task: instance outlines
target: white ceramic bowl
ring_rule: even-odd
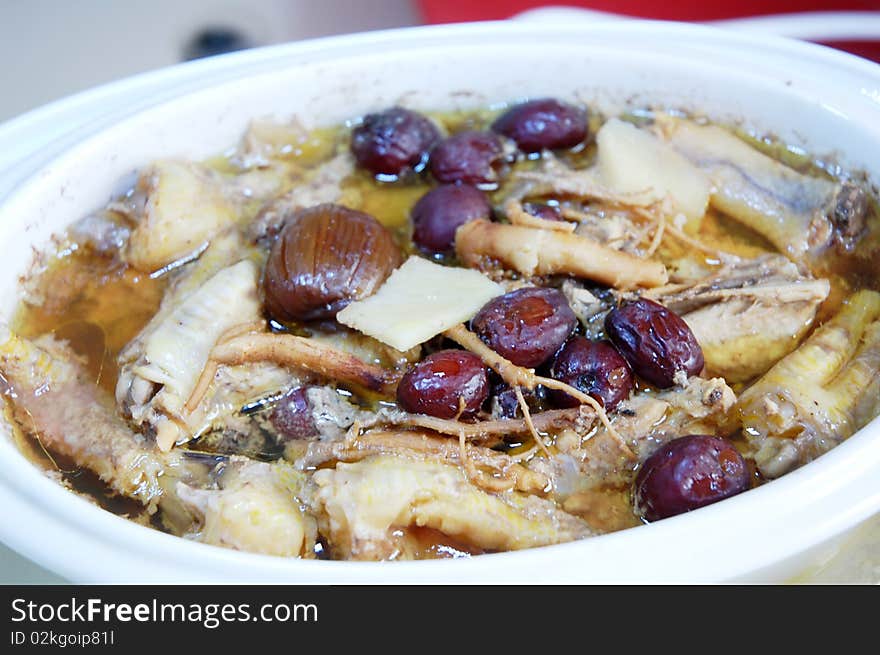
[[[530,96],[551,95],[583,100],[610,112],[628,105],[660,104],[699,110],[721,121],[740,121],[762,132],[770,132],[817,155],[835,155],[844,166],[864,169],[880,180],[880,68],[868,62],[817,46],[674,24],[628,23],[589,26],[483,24],[390,31],[327,39],[237,54],[154,73],[84,94],[0,128],[0,144],[23,152],[22,165],[0,170],[0,189],[14,187],[0,206],[0,315],[8,315],[17,301],[17,278],[29,265],[33,246],[45,245],[51,235],[103,202],[138,167],[156,157],[174,155],[201,158],[234,145],[252,117],[296,114],[310,124],[332,124],[393,103],[432,109],[478,106]],[[0,536],[11,548],[74,581],[143,582],[448,583],[781,581],[798,574],[836,546],[849,529],[880,510],[880,421],[875,421],[850,440],[813,463],[763,487],[698,511],[627,531],[558,546],[458,560],[383,564],[290,560],[242,553],[185,541],[133,524],[99,509],[57,486],[27,462],[8,439],[0,439]],[[27,145],[42,134],[38,149]],[[152,99],[172,99],[148,108]]]

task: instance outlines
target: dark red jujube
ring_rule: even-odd
[[[416,364],[405,373],[397,388],[397,403],[408,412],[424,414],[445,419],[472,417],[481,407],[489,392],[489,382],[486,368],[481,359],[468,351],[450,349],[435,352]]]

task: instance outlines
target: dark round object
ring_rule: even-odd
[[[500,381],[492,385],[490,396],[489,406],[494,415],[500,418],[515,418],[520,414],[521,410],[518,398],[515,389],[511,387],[506,383]],[[524,397],[531,392],[523,390]]]
[[[368,214],[337,205],[325,204],[296,212],[288,219],[272,247],[267,261],[263,283],[266,308],[271,318],[281,322],[321,320],[331,318],[351,301],[372,294],[400,263],[400,251],[389,231]]]
[[[429,167],[434,178],[442,183],[458,183],[485,186],[496,186],[498,179],[497,169],[503,161],[503,147],[500,139],[494,132],[466,131],[454,135],[439,143],[430,154]]]
[[[235,28],[218,26],[208,28],[196,33],[184,49],[183,57],[186,61],[228,53],[245,49],[254,45],[248,37]]]
[[[529,202],[523,204],[523,210],[527,213],[540,219],[552,221],[560,221],[564,220],[561,211],[558,206],[541,203],[527,203]]]
[[[550,370],[550,377],[570,385],[598,400],[607,411],[612,411],[620,402],[628,397],[634,386],[634,378],[626,361],[608,341],[592,341],[577,334],[569,339],[556,356]],[[551,389],[548,394],[552,402],[560,408],[575,407],[581,404],[577,399],[563,392]]]
[[[608,337],[638,375],[659,388],[673,387],[675,374],[683,370],[689,377],[700,373],[704,365],[703,352],[693,333],[683,319],[662,305],[647,299],[640,299],[628,302],[613,310],[606,316],[605,329]]]
[[[556,289],[539,287],[524,287],[495,298],[484,305],[471,322],[471,327],[489,347],[516,365],[532,368],[538,367],[555,354],[575,329],[577,320],[564,295]]]
[[[424,414],[445,419],[472,417],[479,409],[488,396],[489,386],[486,368],[481,359],[468,351],[458,350],[441,350],[430,355],[416,364],[405,373],[397,388],[397,403],[408,412]]]
[[[382,112],[370,114],[364,117],[363,122],[352,131],[351,150],[358,164],[375,175],[396,177],[409,169],[418,171],[423,168],[428,159],[428,153],[440,138],[439,131],[432,121],[420,114],[400,107],[393,107]]]
[[[513,139],[523,152],[529,153],[573,147],[584,141],[588,133],[588,118],[586,110],[549,98],[533,100],[514,106],[498,118],[492,125],[492,130]]]
[[[272,426],[283,440],[303,439],[316,435],[317,431],[312,413],[312,409],[308,400],[306,387],[297,387],[288,391],[277,403],[269,415],[268,420]]]
[[[411,212],[413,227],[413,241],[420,250],[428,253],[439,254],[451,252],[454,247],[456,229],[463,224],[479,218],[489,219],[491,215],[491,206],[484,193],[474,187],[465,185],[442,185],[427,192],[415,204]]]
[[[664,445],[644,462],[634,482],[633,500],[636,512],[647,521],[655,521],[705,506],[747,490],[750,486],[750,475],[746,462],[733,445],[724,439],[707,435],[690,435],[675,439]]]

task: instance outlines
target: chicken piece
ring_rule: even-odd
[[[759,233],[790,259],[800,261],[806,254],[816,252],[829,244],[835,233],[850,242],[862,231],[866,220],[867,204],[864,194],[857,186],[804,175],[756,150],[727,130],[716,126],[703,126],[690,121],[662,115],[658,120],[658,133],[708,175],[713,186],[710,198],[711,205]]]
[[[223,183],[224,194],[236,207],[240,225],[249,225],[256,217],[266,204],[287,191],[302,178],[303,170],[294,163],[273,160],[269,165],[246,170],[224,178]]]
[[[219,489],[201,489],[191,487],[182,482],[178,482],[176,490],[180,498],[201,520],[200,529],[186,536],[205,543],[245,551],[285,557],[296,557],[309,553],[314,546],[316,533],[313,520],[305,517],[297,503],[296,496],[301,493],[304,476],[283,463],[269,463],[240,460],[226,466],[219,480]]]
[[[236,150],[230,159],[240,167],[247,169],[269,167],[274,159],[281,159],[291,155],[294,148],[308,140],[308,130],[298,119],[294,118],[284,123],[269,119],[256,119],[251,121]]]
[[[724,267],[697,282],[646,291],[643,295],[659,302],[681,316],[692,330],[702,349],[708,373],[723,377],[730,382],[745,382],[765,372],[769,367],[796,347],[812,325],[819,307],[830,293],[829,281],[801,274],[796,265],[779,256],[769,255]]]
[[[122,250],[129,240],[131,233],[131,228],[119,214],[111,210],[103,210],[88,215],[72,224],[68,230],[68,236],[78,244],[85,245],[97,253],[106,256],[113,256]]]
[[[584,522],[558,509],[552,502],[514,492],[493,494],[482,491],[469,483],[460,468],[443,463],[380,455],[354,463],[338,463],[335,469],[323,469],[315,472],[313,479],[317,487],[313,501],[321,532],[328,540],[334,554],[348,559],[365,560],[389,559],[399,550],[393,532],[410,527],[429,527],[484,550],[513,550],[564,542],[591,536],[593,532]]]
[[[155,432],[157,445],[164,450],[204,432],[224,414],[237,412],[246,401],[288,385],[291,377],[281,368],[269,366],[241,371],[224,370],[214,384],[217,394],[211,402],[200,405],[199,411],[192,411],[186,405],[198,382],[219,337],[242,322],[257,322],[262,315],[257,289],[257,268],[250,260],[243,260],[216,273],[187,295],[190,280],[165,301],[156,316],[120,355],[120,374],[116,391],[117,400],[124,413],[138,425],[149,425]]]
[[[577,221],[576,234],[603,244],[607,247],[641,257],[646,257],[645,251],[651,246],[644,247],[644,243],[649,231],[656,228],[650,224],[647,229],[636,222],[628,212],[616,210],[603,210],[592,212],[585,212],[565,207],[562,214],[570,219]]]
[[[285,194],[268,202],[260,211],[248,230],[249,235],[255,242],[274,238],[280,231],[288,217],[300,209],[326,203],[335,203],[341,199],[344,191],[342,181],[354,173],[354,161],[350,153],[346,151],[337,155],[315,169]]]
[[[13,417],[23,430],[33,434],[48,451],[69,458],[78,466],[92,471],[117,494],[139,501],[150,514],[160,511],[163,524],[175,534],[192,533],[194,515],[203,512],[208,518],[205,531],[187,536],[206,543],[215,543],[258,552],[273,552],[281,548],[293,555],[297,536],[301,547],[308,529],[294,526],[294,518],[302,522],[295,499],[285,489],[297,483],[299,474],[284,465],[260,463],[238,457],[220,477],[223,492],[206,490],[214,484],[214,458],[208,458],[208,467],[195,455],[180,451],[160,452],[149,440],[134,432],[113,410],[111,399],[91,384],[82,366],[68,347],[48,336],[31,341],[7,333],[0,349],[0,372],[5,393],[10,396]],[[255,536],[264,531],[274,537],[286,537],[281,541],[260,541]],[[248,512],[259,507],[263,513]],[[267,483],[277,479],[275,487]]]
[[[455,248],[458,255],[467,266],[479,269],[496,261],[526,276],[554,274],[567,274],[592,280],[623,289],[660,286],[668,280],[665,266],[658,261],[641,258],[609,248],[587,237],[555,231],[491,222],[481,218],[464,224],[456,232]]]
[[[73,459],[76,464],[92,471],[116,493],[137,500],[151,512],[155,512],[165,493],[165,478],[190,476],[181,455],[161,453],[152,448],[146,439],[132,432],[123,420],[114,413],[99,389],[94,386],[74,353],[66,345],[47,336],[31,341],[7,332],[0,347],[0,372],[5,393],[10,396],[14,419],[25,432],[34,434],[44,448]]]
[[[335,201],[340,193],[339,182],[353,170],[351,166],[340,176],[327,184],[323,184],[315,171],[330,161],[339,144],[338,134],[333,130],[321,129],[310,131],[295,117],[282,123],[271,119],[257,119],[252,121],[235,151],[230,155],[228,162],[237,169],[236,174],[224,178],[225,193],[240,206],[240,219],[249,223],[256,217],[260,217],[253,226],[255,239],[265,236],[274,237],[278,226],[272,226],[272,234],[264,234],[261,221],[269,218],[269,214],[283,209],[291,196],[299,196],[305,206]],[[311,203],[308,195],[318,188],[322,187],[315,197],[315,202]],[[347,152],[338,162],[344,167],[345,159],[350,157]],[[334,171],[333,166],[327,166],[326,172]]]
[[[232,163],[243,169],[257,169],[270,167],[280,161],[291,161],[310,168],[330,159],[340,144],[341,135],[338,128],[325,128],[309,129],[297,116],[284,120],[273,118],[257,118],[250,122],[235,151],[229,158]]]
[[[655,438],[659,434],[671,435],[675,437],[691,433],[716,433],[724,423],[728,413],[737,401],[736,395],[723,378],[706,378],[693,376],[678,386],[655,394],[654,399],[669,404],[669,410],[662,425],[654,427],[650,432]],[[654,447],[645,448],[645,443],[639,443],[636,450],[641,461],[654,452]],[[636,439],[639,432],[631,431]]]
[[[161,305],[150,323],[157,323],[162,321],[181,304],[183,300],[195,292],[211,278],[222,270],[229,267],[230,263],[248,259],[256,260],[257,251],[244,241],[238,230],[231,229],[220,233],[214,238],[208,248],[194,261],[186,263],[167,272],[168,285],[162,298]]]
[[[759,469],[766,477],[775,478],[814,459],[843,441],[863,426],[880,411],[880,292],[862,290],[850,297],[839,313],[819,328],[796,350],[781,360],[741,395],[735,414],[753,448]]]
[[[209,247],[194,261],[188,262],[165,273],[168,281],[158,309],[138,336],[129,343],[120,353],[118,358],[121,365],[137,360],[143,353],[145,342],[144,337],[159,325],[168,321],[170,316],[192,295],[222,270],[228,268],[231,262],[257,259],[257,251],[250,245],[245,243],[238,230],[231,229],[218,234],[212,241]]]
[[[134,217],[137,223],[130,236],[124,255],[126,261],[139,270],[152,273],[197,257],[208,245],[214,236],[236,222],[237,217],[235,205],[224,194],[222,179],[219,175],[200,165],[176,160],[164,160],[155,163],[142,173],[138,181],[138,192],[143,195],[144,201],[140,212]]]
[[[257,269],[251,261],[243,260],[219,272],[180,304],[161,324],[155,325],[147,336],[144,351],[146,360],[138,365],[138,373],[147,379],[164,386],[162,393],[185,399],[192,389],[213,345],[221,335],[232,327],[243,322],[256,322],[260,316],[260,306],[256,290]]]

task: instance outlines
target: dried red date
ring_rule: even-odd
[[[565,383],[599,400],[607,411],[613,410],[620,402],[628,397],[634,386],[634,380],[626,361],[611,344],[605,341],[595,342],[577,335],[570,338],[556,356],[550,370],[550,376]],[[574,407],[580,404],[578,400],[563,392],[556,390],[550,390],[549,395],[551,401],[558,407]]]
[[[492,125],[493,130],[514,140],[522,152],[533,153],[546,149],[550,150],[573,147],[584,141],[588,132],[588,118],[585,110],[550,98],[543,98],[516,105],[500,116]]]
[[[421,170],[428,160],[428,153],[440,137],[439,131],[429,119],[416,112],[399,107],[393,107],[382,112],[366,115],[362,123],[352,131],[351,150],[358,164],[376,175],[392,177],[396,178],[408,169]]]
[[[681,371],[688,376],[698,375],[704,365],[703,352],[693,333],[682,318],[658,303],[644,298],[626,303],[608,313],[604,323],[607,336],[637,374],[657,387],[666,388],[674,386],[676,374]]]
[[[705,435],[690,435],[675,439],[663,446],[646,460],[637,475],[634,485],[633,498],[636,512],[646,520],[654,521],[702,507],[747,490],[750,486],[750,474],[744,459],[732,444],[721,438]]]
[[[442,350],[429,355],[406,372],[397,387],[397,403],[408,412],[424,414],[445,419],[474,416],[488,396],[489,386],[486,368],[480,358],[470,352],[461,350]]]
[[[424,252],[434,254],[447,253],[453,249],[456,229],[461,225],[477,218],[491,218],[491,206],[483,193],[474,187],[463,185],[442,185],[428,192],[417,201],[411,212],[413,228],[413,242]]]
[[[556,353],[576,327],[577,320],[564,295],[556,289],[539,287],[525,287],[497,297],[485,305],[472,320],[471,326],[481,339],[495,351],[516,365],[533,368],[540,366]]]
[[[429,167],[435,179],[442,183],[458,183],[494,187],[497,182],[497,169],[502,164],[503,150],[499,136],[490,132],[468,131],[458,133],[444,140],[433,149],[430,155]]]

